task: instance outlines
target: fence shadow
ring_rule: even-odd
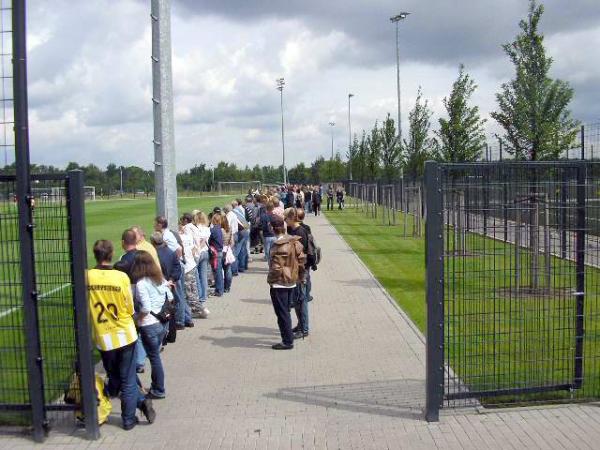
[[[358,383],[314,386],[291,388],[283,388],[273,393],[266,393],[266,397],[290,401],[366,414],[380,415],[417,420],[423,419],[422,411],[425,404],[425,381],[414,379],[401,379]]]

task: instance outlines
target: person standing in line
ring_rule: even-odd
[[[312,211],[312,191],[310,187],[309,185],[309,187],[305,189],[304,198],[305,201],[304,206],[305,211],[309,213]]]
[[[92,325],[94,341],[99,352],[108,378],[105,388],[107,394],[112,397],[117,397],[120,393],[122,425],[125,430],[132,430],[137,424],[136,409],[138,407],[149,423],[153,423],[156,416],[151,399],[145,397],[138,387],[135,363],[135,348],[138,337],[133,317],[134,307],[130,281],[126,274],[111,267],[114,250],[113,243],[107,240],[99,240],[94,243],[93,251],[97,266],[87,271],[87,283],[89,307],[92,317]]]
[[[199,247],[196,245],[195,234],[198,230],[192,222],[193,218],[191,214],[186,213],[180,218],[179,225],[179,232],[183,245],[185,260],[185,264],[182,266],[184,274],[184,281],[185,295],[192,312],[192,318],[206,318],[206,315],[202,312],[199,296],[198,282],[199,278],[196,261],[199,259]],[[185,326],[190,327],[195,327],[193,322]]]
[[[214,297],[221,297],[224,292],[223,258],[223,234],[221,225],[222,221],[221,213],[213,213],[211,221],[209,244],[213,251],[214,257],[213,261],[211,262],[214,274],[215,284],[215,290]]]
[[[272,224],[275,219],[280,217],[273,214],[274,206],[272,202],[268,201],[265,209],[260,219],[262,233],[264,245],[264,252],[266,261],[270,261],[269,253],[272,244],[276,238],[274,232]]]
[[[305,257],[303,275],[297,282],[295,297],[295,310],[298,322],[294,336],[297,339],[307,337],[309,333],[308,300],[307,293],[307,281],[309,268],[307,261]],[[288,208],[285,213],[286,217],[285,222],[287,226],[287,233],[291,236],[295,236],[299,238],[302,245],[303,254],[308,255],[308,234],[305,228],[300,225],[296,208]]]
[[[114,266],[115,269],[126,273],[132,283],[131,271],[137,250],[136,246],[137,242],[137,234],[131,229],[127,229],[122,234],[122,238],[121,243],[122,247],[125,252]],[[136,356],[136,373],[145,373],[145,361],[147,356],[141,339],[137,339],[135,352]],[[132,288],[132,290],[132,296],[134,293]]]
[[[316,216],[320,215],[321,206],[322,198],[319,188],[315,188],[313,192],[312,198],[313,208],[314,215]]]
[[[165,376],[160,354],[160,349],[166,333],[166,326],[155,317],[160,313],[165,301],[174,299],[169,285],[164,278],[160,268],[154,261],[150,254],[144,251],[137,251],[132,270],[132,277],[135,282],[136,290],[136,300],[140,306],[136,315],[138,327],[143,344],[151,364],[151,387],[148,394],[151,398],[162,399],[166,397],[165,384]]]
[[[275,239],[270,253],[269,270],[267,281],[270,286],[270,295],[277,320],[282,342],[272,345],[273,350],[289,350],[293,348],[294,337],[292,331],[290,309],[296,289],[296,285],[303,275],[305,260],[305,255],[302,250],[302,246],[298,237],[286,235],[284,222],[276,216],[272,223]]]
[[[139,226],[136,225],[131,227],[131,230],[135,232],[137,241],[136,242],[136,246],[137,250],[143,250],[148,252],[152,256],[158,266],[160,264],[157,253],[153,246],[145,239],[145,233],[143,229]]]
[[[184,276],[179,279],[175,288],[176,294],[177,310],[175,316],[176,326],[177,330],[184,330],[186,326],[193,325],[191,308],[185,295]],[[187,263],[183,254],[183,247],[180,236],[169,229],[167,219],[163,216],[156,216],[154,224],[154,230],[163,233],[163,240],[170,250],[176,253],[183,267]]]
[[[234,255],[237,260],[233,263],[232,270],[234,276],[247,270],[248,262],[248,255],[247,250],[249,235],[249,230],[250,226],[248,220],[247,222],[245,211],[241,203],[237,201],[232,202],[233,211],[237,218],[239,223],[239,227],[237,236],[238,238],[234,245]]]
[[[223,238],[223,249],[222,266],[224,277],[224,293],[229,293],[231,288],[232,282],[232,269],[231,264],[226,261],[228,251],[229,252],[233,253],[234,235],[230,227],[229,221],[226,215],[223,215],[222,218],[221,226]]]
[[[333,205],[334,205],[333,201],[334,191],[332,185],[329,185],[327,191],[327,210],[333,210]]]
[[[336,198],[338,205],[338,209],[341,210],[343,209],[344,203],[344,195],[343,188],[339,186],[336,192]]]
[[[310,252],[307,252],[306,273],[306,296],[307,302],[311,302],[313,299],[311,292],[312,291],[311,270],[316,270],[316,265],[314,260],[315,256],[313,255],[309,255]],[[305,229],[309,238],[312,233],[310,226],[304,223],[305,215],[305,211],[302,209],[298,209],[297,212],[298,221],[301,227]],[[308,305],[306,305],[306,315],[308,318]],[[294,332],[298,332],[298,329],[295,329]]]
[[[204,212],[198,211],[194,216],[194,223],[198,230],[198,235],[200,239],[199,246],[200,250],[197,268],[198,274],[198,285],[201,308],[203,309],[205,315],[211,314],[206,305],[209,293],[208,282],[209,254],[208,249],[208,243],[210,236],[210,231],[208,218]]]

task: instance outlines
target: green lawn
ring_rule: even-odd
[[[467,234],[467,253],[452,253],[452,232],[446,238],[444,298],[445,318],[444,326],[446,362],[457,375],[457,388],[479,391],[518,387],[523,388],[569,384],[574,383],[576,300],[574,293],[576,270],[574,262],[554,257],[550,258],[552,276],[549,292],[516,291],[515,246],[473,234]],[[424,242],[422,238],[403,238],[402,218],[397,227],[383,226],[380,218],[374,220],[363,212],[350,208],[343,211],[326,212],[326,216],[401,307],[424,333],[426,328]],[[583,364],[584,370],[582,388],[573,393],[563,392],[520,396],[515,400],[524,401],[571,398],[587,399],[600,397],[600,271],[586,266],[585,276],[586,280],[584,315]],[[520,252],[521,286],[530,286],[528,252]],[[483,398],[484,403],[502,403],[515,401],[514,397]]]

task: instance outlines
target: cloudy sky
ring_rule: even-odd
[[[275,78],[285,77],[284,101],[288,165],[303,161],[307,163],[330,152],[331,130],[327,122],[334,121],[334,147],[344,154],[348,143],[347,99],[350,92],[356,95],[352,100],[352,130],[370,129],[375,121],[396,114],[395,30],[388,17],[404,10],[412,13],[400,28],[403,128],[420,84],[434,111],[434,125],[442,112],[442,102],[456,76],[459,63],[464,63],[480,87],[473,99],[486,117],[495,107],[494,96],[502,82],[511,78],[512,69],[500,46],[518,33],[518,20],[527,14],[527,0],[406,0],[402,2],[382,0],[173,0],[172,22],[176,149],[178,171],[200,163],[213,164],[221,160],[242,164],[279,164],[281,155],[279,93],[275,88]],[[153,158],[152,135],[150,2],[138,0],[30,1],[28,24],[30,117],[32,162],[63,166],[69,161],[104,166],[109,162],[151,168]],[[572,106],[573,115],[583,122],[600,121],[599,101],[600,69],[596,59],[600,45],[600,7],[597,0],[548,0],[542,24],[549,53],[555,58],[552,75],[568,80],[577,91]],[[492,121],[488,122],[490,133],[495,129]]]

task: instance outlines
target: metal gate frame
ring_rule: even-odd
[[[12,0],[12,48],[14,121],[15,175],[6,177],[15,181],[18,216],[18,229],[23,310],[23,328],[25,340],[29,404],[0,404],[0,410],[18,410],[31,411],[34,441],[42,442],[49,427],[46,412],[53,410],[74,410],[74,405],[51,404],[52,399],[46,399],[44,393],[44,355],[42,351],[38,312],[39,292],[36,284],[35,231],[34,211],[35,201],[31,187],[32,180],[64,180],[67,190],[67,212],[70,247],[70,266],[75,326],[75,340],[80,375],[81,407],[85,417],[87,437],[93,439],[99,438],[93,362],[85,272],[87,266],[84,206],[83,173],[77,170],[66,174],[30,175],[28,119],[26,27],[26,0]]]

